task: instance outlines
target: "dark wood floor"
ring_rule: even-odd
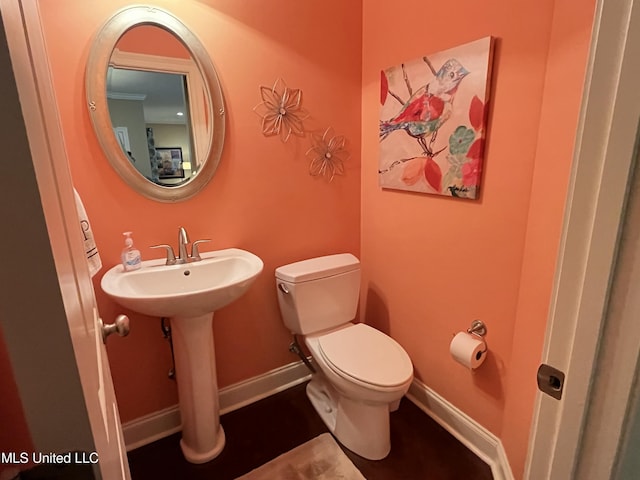
[[[168,480],[173,479],[188,480],[232,480],[328,430],[307,399],[303,384],[222,416],[221,420],[226,436],[226,445],[222,453],[213,461],[200,465],[189,464],[183,457],[179,445],[180,434],[170,436],[130,452],[129,461],[133,480]],[[380,462],[366,460],[345,449],[346,454],[368,480],[491,480],[492,476],[489,467],[405,397],[402,401],[399,410],[391,414],[391,454]]]

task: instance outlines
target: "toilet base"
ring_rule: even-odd
[[[307,395],[315,409],[331,432],[346,448],[363,457],[370,460],[379,460],[384,458],[390,453],[389,404],[370,404],[356,401],[341,395],[324,379],[316,373],[306,388]]]

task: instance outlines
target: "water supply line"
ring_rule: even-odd
[[[289,351],[299,356],[299,357],[304,363],[310,371],[314,374],[316,373],[316,370],[304,353],[303,353],[298,341],[297,337],[294,333],[293,338],[293,342],[289,346]]]
[[[175,365],[174,347],[173,346],[171,328],[165,321],[169,319],[163,316],[161,319],[161,329],[163,333],[164,338],[168,340],[170,345],[172,362],[172,365],[168,372],[168,377],[173,380],[176,378]]]

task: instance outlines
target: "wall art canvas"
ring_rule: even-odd
[[[482,171],[491,68],[493,38],[485,38],[429,55],[401,65],[389,68],[381,72],[379,146],[379,183],[381,187],[473,199],[478,196]]]

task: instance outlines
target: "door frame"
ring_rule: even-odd
[[[589,405],[598,393],[592,386],[596,370],[604,365],[598,355],[601,344],[600,337],[607,319],[607,309],[630,180],[634,163],[640,104],[637,85],[640,84],[640,7],[631,0],[597,0],[592,40],[565,215],[542,361],[565,372],[566,378],[562,401],[537,393],[525,474],[527,479],[573,479],[578,466],[588,462],[593,472],[610,470],[616,457],[628,396],[621,398],[613,410],[598,413],[589,410]],[[615,422],[595,440],[599,446],[596,455],[587,456],[583,448],[587,422],[596,421],[593,414],[602,415],[597,422]],[[626,378],[619,387],[630,391],[631,385]],[[635,369],[635,364],[625,367]]]

